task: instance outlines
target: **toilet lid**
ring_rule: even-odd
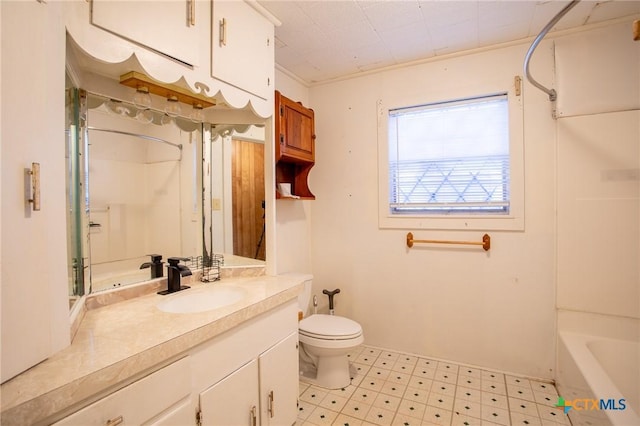
[[[356,322],[347,318],[333,315],[319,314],[315,314],[303,319],[299,323],[299,331],[306,335],[314,337],[320,337],[325,336],[338,337],[344,339],[356,337],[362,334],[362,327]]]

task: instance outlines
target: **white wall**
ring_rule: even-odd
[[[276,203],[276,213],[275,250],[269,250],[268,258],[275,257],[275,263],[276,273],[297,272],[311,273],[311,208],[315,201],[284,199],[278,199]],[[304,106],[309,107],[309,89],[283,72],[276,70],[276,88],[285,96],[297,102],[301,102]],[[315,167],[309,173],[314,174]],[[311,186],[312,193],[316,190]],[[318,149],[318,141],[315,148]]]
[[[310,103],[316,114],[316,165],[309,180],[317,198],[312,204],[312,260],[315,292],[326,305],[321,289],[339,287],[342,291],[336,301],[336,312],[352,317],[362,324],[367,344],[539,377],[551,378],[554,366],[555,324],[554,157],[554,124],[546,96],[528,84],[524,86],[525,232],[491,231],[492,245],[490,252],[437,246],[406,249],[405,238],[408,230],[383,230],[378,228],[378,196],[376,100],[383,99],[405,100],[409,106],[421,96],[427,103],[435,95],[454,98],[476,94],[477,87],[498,73],[509,79],[522,74],[522,62],[528,45],[522,45],[438,60],[311,88]],[[552,45],[545,41],[536,53],[532,69],[542,81],[553,81]],[[483,232],[425,231],[418,232],[424,238],[463,240],[479,240]]]
[[[582,34],[557,39],[558,67],[558,83],[566,95],[558,125],[558,329],[636,340],[640,339],[640,43],[632,41],[630,21]]]
[[[2,209],[1,334],[2,338],[1,375],[2,382],[69,344],[69,313],[67,283],[65,192],[65,135],[64,131],[65,31],[61,14],[61,3],[17,2],[1,1],[1,17],[2,68],[1,77],[2,126],[1,130],[2,184],[1,191]],[[32,162],[40,162],[42,210],[34,213],[25,201],[25,169],[30,168]]]
[[[446,87],[453,98],[489,73],[504,72],[521,75],[522,63],[528,44],[449,58],[310,88],[310,106],[316,111],[316,164],[309,180],[316,196],[310,214],[314,293],[321,295],[321,288],[342,288],[336,304],[337,311],[362,323],[369,344],[544,378],[554,378],[557,295],[561,321],[574,310],[627,317],[623,325],[637,336],[639,285],[638,147],[640,128],[637,112],[605,114],[600,110],[623,109],[635,104],[638,87],[638,44],[630,44],[630,23],[577,33],[558,40],[554,58],[555,42],[548,39],[537,50],[530,67],[536,79],[558,89],[560,120],[553,120],[547,96],[527,83],[524,89],[525,186],[525,232],[490,232],[493,246],[488,254],[436,246],[420,250],[404,248],[405,230],[380,230],[377,223],[376,100],[387,97],[414,99],[422,94],[426,100]],[[580,195],[581,182],[572,186],[586,169],[606,192]],[[435,239],[479,239],[476,234],[461,232],[419,232]],[[586,147],[584,142],[594,141],[580,160],[575,155]],[[581,197],[592,198],[577,208],[574,200]],[[602,90],[575,96],[585,87]],[[594,117],[567,117],[586,113],[599,113]],[[576,146],[556,146],[567,139]],[[601,328],[621,323],[601,321]],[[561,223],[555,222],[557,201]],[[581,317],[571,319],[572,324],[581,322]],[[591,244],[592,235],[599,244]]]

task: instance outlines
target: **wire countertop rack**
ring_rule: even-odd
[[[224,255],[220,254],[211,254],[213,255],[199,256],[195,256],[189,257],[185,264],[192,271],[202,270],[202,274],[199,281],[206,282],[212,282],[220,280],[220,266],[224,265]]]

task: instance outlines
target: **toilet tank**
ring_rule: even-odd
[[[304,318],[310,314],[310,307],[312,287],[313,276],[309,274],[291,273],[281,274],[288,277],[294,277],[299,280],[303,282],[303,288],[301,292],[298,296],[298,302],[299,310],[302,311]]]

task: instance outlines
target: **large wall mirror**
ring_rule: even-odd
[[[198,258],[205,263],[215,255],[224,257],[223,267],[264,266],[266,257],[265,240],[264,127],[262,123],[225,124],[194,120],[187,116],[171,116],[161,109],[142,108],[125,99],[116,83],[113,96],[82,89],[69,77],[67,83],[67,168],[69,291],[71,303],[84,294],[102,291],[150,280],[151,270],[143,267],[154,253],[162,255],[164,263],[168,257]],[[94,77],[102,88],[111,86],[103,77]]]

